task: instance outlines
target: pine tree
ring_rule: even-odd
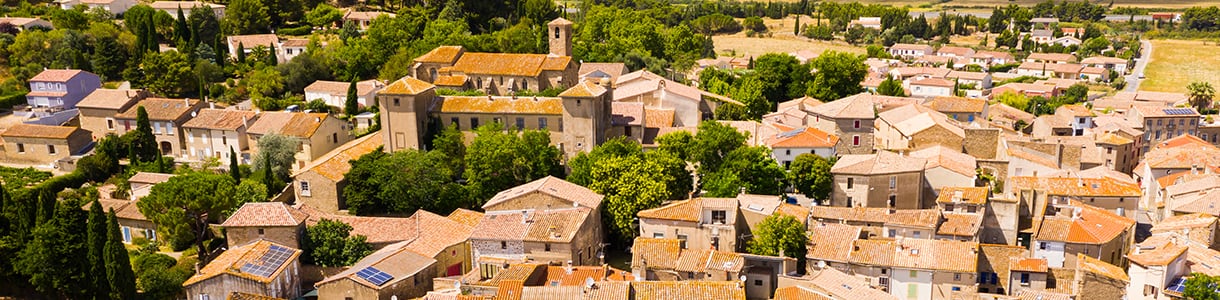
[[[345,112],[349,117],[353,116],[357,114],[359,110],[358,104],[357,85],[356,81],[354,79],[349,85],[347,92],[345,104]]]
[[[230,152],[230,162],[229,171],[230,175],[234,180],[235,183],[240,183],[241,175],[238,163],[237,155],[231,147]]]
[[[106,272],[105,273],[110,289],[110,299],[136,299],[135,277],[130,262],[127,252],[122,243],[122,239],[114,210],[113,209],[108,213],[107,226],[107,233],[108,237],[103,255],[105,263]]]
[[[87,248],[90,274],[106,274],[106,266],[104,256],[104,251],[107,241],[107,219],[106,214],[101,206],[99,201],[95,199],[90,206],[87,227]],[[105,276],[89,276],[91,287],[91,292],[98,295],[109,295],[110,286]]]

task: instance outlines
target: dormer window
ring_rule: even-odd
[[[712,223],[715,224],[725,224],[727,219],[727,215],[726,211],[720,210],[715,210],[713,211],[712,212]]]

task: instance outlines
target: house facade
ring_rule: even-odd
[[[121,135],[129,131],[136,130],[139,108],[143,106],[147,113],[151,128],[162,155],[182,157],[185,146],[182,126],[204,107],[204,102],[196,99],[145,98],[122,112],[114,116],[117,125],[115,133]]]
[[[269,134],[276,134],[285,136],[295,139],[299,144],[298,150],[294,156],[293,171],[299,170],[326,153],[354,139],[350,126],[347,122],[327,113],[278,112],[262,112],[246,131],[248,137],[251,156],[256,156],[258,152],[257,141],[262,137]]]
[[[924,173],[925,159],[911,157],[888,151],[880,151],[876,154],[858,155],[842,155],[831,169],[834,180],[830,205],[842,207],[874,207],[904,209],[917,209],[925,207],[922,197],[924,184]]]
[[[231,154],[239,155],[239,162],[248,162],[244,154],[250,147],[250,141],[247,134],[247,127],[259,117],[254,111],[210,109],[201,109],[195,116],[182,125],[186,139],[186,151],[182,157],[201,161],[210,158],[215,158],[221,161],[229,161]]]
[[[223,299],[231,293],[236,292],[290,299],[300,296],[300,266],[299,257],[303,251],[267,241],[262,240],[226,250],[204,267],[195,275],[184,281],[183,286],[188,299]]]
[[[305,99],[310,100],[321,99],[326,102],[329,106],[342,108],[346,106],[347,92],[351,83],[347,82],[329,81],[318,80],[304,88]],[[356,82],[356,87],[357,103],[359,107],[365,107],[374,101],[377,91],[385,85],[378,80],[367,80]]]
[[[97,75],[83,70],[57,69],[48,69],[29,79],[29,88],[30,92],[26,94],[27,103],[32,107],[39,108],[45,108],[54,110],[73,109],[83,99],[95,90],[101,87],[101,80]]]
[[[345,176],[351,168],[350,161],[358,159],[363,155],[374,151],[382,146],[383,140],[379,131],[351,141],[333,150],[313,161],[292,175],[293,181],[293,190],[298,202],[329,213],[337,213],[341,210],[347,209],[344,193],[344,188],[347,183]]]
[[[745,246],[739,238],[739,233],[746,231],[744,219],[739,211],[738,201],[734,198],[696,198],[694,199],[678,201],[656,208],[640,211],[637,215],[640,221],[640,236],[658,239],[676,239],[680,241],[680,247],[686,249],[708,249],[735,252]]]
[[[139,101],[151,95],[146,90],[96,89],[76,105],[79,111],[80,127],[91,132],[95,140],[99,139],[108,134],[118,134],[119,125],[114,116],[126,110]]]

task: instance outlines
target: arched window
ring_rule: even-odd
[[[559,27],[553,27],[554,37],[555,38],[557,39],[560,38],[560,31]]]

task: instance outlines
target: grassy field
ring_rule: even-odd
[[[787,53],[802,50],[811,50],[818,53],[829,50],[864,54],[866,49],[847,44],[841,41],[835,42],[812,40],[802,37],[793,36],[794,17],[777,20],[762,18],[769,29],[766,37],[747,37],[745,33],[712,36],[716,52],[720,56],[733,56],[737,57],[752,56],[757,56],[768,53]],[[814,24],[814,20],[808,17],[801,17],[801,24]]]
[[[1215,42],[1205,43],[1201,41],[1169,40],[1152,40],[1153,47],[1152,58],[1145,70],[1146,80],[1140,85],[1140,90],[1151,91],[1178,92],[1187,92],[1186,87],[1190,82],[1201,81],[1211,82],[1213,86],[1220,84],[1220,57],[1214,54],[1220,51],[1220,46]]]
[[[1220,1],[1212,0],[1158,0],[1154,1],[1142,0],[1114,0],[1113,2],[1115,7],[1122,6],[1152,8],[1185,8],[1195,6],[1207,6],[1220,5]],[[1016,4],[1026,6],[1031,6],[1044,1],[1038,0],[952,0],[932,6],[936,7],[964,7],[987,6],[1005,6],[1009,4]],[[922,5],[934,3],[936,1],[923,0],[829,0],[836,2],[859,2],[869,4],[885,4],[899,6],[907,6],[918,7]],[[1103,4],[1109,4],[1108,0],[1100,3]],[[798,1],[796,0],[783,0],[786,1]],[[1099,1],[1092,1],[1096,4]]]

